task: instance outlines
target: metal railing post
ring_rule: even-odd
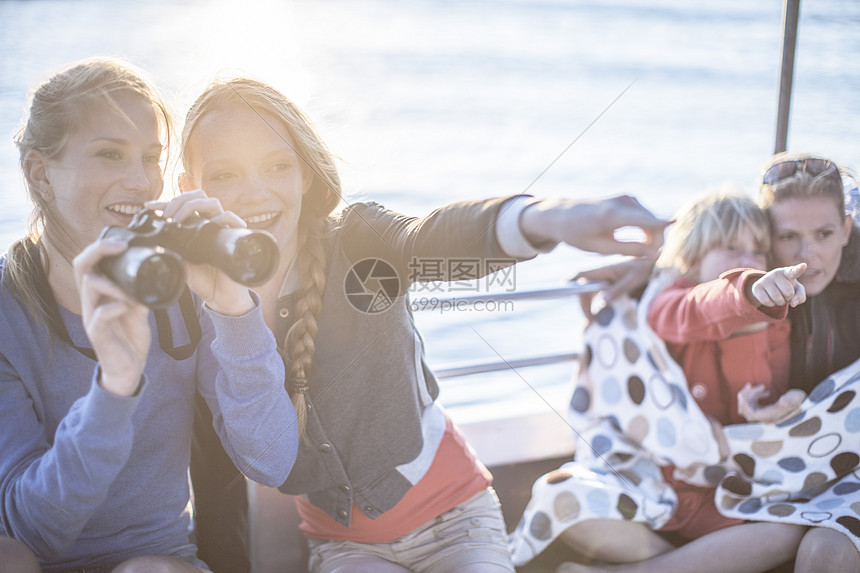
[[[787,148],[788,133],[793,77],[795,52],[799,15],[800,0],[784,0],[783,16],[782,57],[779,90],[775,153],[785,152]]]

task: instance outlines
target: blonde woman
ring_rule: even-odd
[[[799,279],[807,294],[806,302],[790,310],[791,329],[791,386],[810,393],[820,381],[860,359],[860,255],[860,225],[846,210],[845,174],[850,180],[850,172],[825,157],[810,153],[782,153],[771,158],[762,171],[759,203],[768,213],[772,227],[772,256],[776,265],[807,264],[807,270]],[[852,530],[850,535],[823,527],[812,527],[806,535],[798,551],[795,572],[810,573],[824,570],[838,573],[860,571],[860,531]]]
[[[274,486],[282,483],[296,454],[295,412],[283,386],[284,371],[273,339],[264,322],[258,297],[210,265],[187,265],[189,284],[199,296],[186,292],[177,306],[165,309],[166,323],[96,270],[103,257],[124,253],[127,244],[98,236],[105,226],[128,226],[133,214],[161,195],[163,183],[162,157],[170,141],[170,117],[163,99],[141,71],[113,59],[92,59],[73,64],[52,75],[34,91],[26,123],[16,138],[28,193],[33,205],[30,234],[12,245],[0,263],[0,529],[7,539],[0,543],[0,564],[19,562],[23,571],[67,572],[208,571],[189,539],[191,513],[188,473],[195,391],[202,393],[213,412],[218,433],[231,457],[250,477]],[[216,222],[241,228],[245,224],[213,199],[195,195],[169,203],[178,221],[195,211]],[[27,564],[27,551],[38,559]]]
[[[593,202],[539,201],[524,196],[445,205],[425,218],[407,217],[373,203],[356,204],[333,216],[343,193],[334,160],[302,111],[273,87],[251,79],[235,79],[211,84],[190,108],[183,132],[183,188],[191,194],[200,188],[243,217],[250,226],[268,230],[277,238],[283,256],[276,277],[260,290],[266,320],[275,333],[288,368],[289,387],[299,414],[301,446],[297,463],[281,490],[296,495],[303,531],[311,543],[311,571],[514,571],[505,538],[505,528],[487,469],[478,461],[446,413],[436,403],[438,384],[424,360],[423,343],[413,324],[406,293],[413,281],[449,279],[454,259],[480,260],[463,278],[475,278],[563,243],[598,252],[653,255],[661,243],[664,224],[628,196]],[[644,243],[618,243],[612,231],[627,224],[642,227],[649,237]]]

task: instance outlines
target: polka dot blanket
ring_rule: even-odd
[[[721,482],[716,493],[718,509],[727,516],[756,521],[779,521],[804,525],[818,525],[833,528],[847,535],[860,550],[860,454],[860,398],[860,360],[820,382],[801,407],[801,413],[778,424],[742,424],[725,427],[731,453],[730,460],[738,469],[728,474]]]
[[[799,415],[778,424],[745,424],[725,427],[730,456],[722,461],[710,424],[690,394],[683,372],[666,351],[665,345],[646,324],[647,304],[667,281],[654,279],[639,302],[625,297],[602,309],[586,329],[581,364],[568,413],[578,443],[574,460],[539,478],[533,485],[531,499],[509,541],[515,565],[530,562],[572,524],[596,518],[638,521],[657,531],[673,516],[677,501],[674,491],[664,480],[659,466],[675,464],[677,477],[697,485],[717,486],[717,507],[727,516],[756,521],[771,521],[830,527],[848,535],[860,551],[860,479],[858,451],[860,447],[860,360],[821,383],[803,404]]]

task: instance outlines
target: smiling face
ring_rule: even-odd
[[[84,110],[77,129],[72,132],[58,157],[44,160],[43,191],[56,218],[62,225],[69,238],[81,248],[94,241],[105,226],[112,225],[127,226],[133,215],[142,208],[145,201],[155,199],[161,194],[163,183],[161,160],[162,146],[159,135],[159,127],[152,104],[141,96],[128,92],[114,94],[115,108],[104,103],[94,103]],[[52,235],[46,231],[46,239]]]
[[[304,176],[307,169],[295,151],[295,144],[285,126],[274,115],[239,102],[224,105],[206,112],[198,121],[186,143],[189,173],[184,176],[182,183],[183,191],[201,187],[208,195],[218,198],[225,209],[235,212],[245,220],[250,228],[266,230],[273,234],[282,250],[295,249],[303,196],[313,178]]]
[[[848,241],[852,223],[851,219],[838,209],[832,200],[825,196],[787,198],[772,204],[768,208],[773,228],[772,252],[777,266],[790,266],[805,261],[808,266],[807,271],[797,279],[805,288],[808,296],[816,295],[823,291],[835,277],[841,261],[842,250]]]

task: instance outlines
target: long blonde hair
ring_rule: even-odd
[[[717,191],[706,194],[691,201],[679,210],[669,231],[657,265],[662,270],[670,270],[680,275],[686,274],[701,261],[705,254],[713,248],[725,245],[739,235],[742,229],[749,228],[760,248],[769,253],[770,245],[769,223],[766,213],[748,196],[732,191]]]
[[[30,97],[29,111],[23,125],[13,138],[19,151],[19,163],[26,176],[26,163],[31,152],[38,152],[46,159],[60,158],[71,135],[80,128],[85,109],[100,106],[111,108],[114,112],[122,113],[114,97],[118,92],[135,93],[151,103],[156,114],[159,128],[163,133],[165,148],[169,149],[172,133],[172,119],[167,102],[144,72],[125,62],[111,58],[92,58],[76,62],[55,73],[34,89]],[[49,237],[52,243],[63,249],[62,255],[70,259],[83,247],[72,240],[65,228],[62,214],[58,213],[31,181],[25,177],[28,195],[33,206],[28,221],[28,234],[10,247],[3,270],[2,285],[19,298],[31,313],[40,319],[47,319],[49,328],[54,329],[55,313],[38,293],[36,286],[37,277],[45,276],[41,266],[46,255],[42,237]]]
[[[314,180],[303,197],[298,226],[297,268],[300,278],[296,306],[296,320],[281,343],[283,355],[289,363],[288,386],[298,417],[299,436],[305,437],[308,380],[313,364],[315,352],[315,340],[318,330],[317,320],[322,310],[322,297],[326,282],[326,256],[322,241],[329,217],[341,199],[341,184],[333,155],[324,144],[306,116],[294,103],[269,85],[251,78],[232,78],[213,82],[202,93],[188,111],[182,133],[182,165],[188,174],[193,174],[189,149],[189,141],[197,124],[206,113],[223,106],[239,104],[246,105],[259,112],[267,112],[281,121],[295,144],[295,152],[308,167],[306,171]]]

